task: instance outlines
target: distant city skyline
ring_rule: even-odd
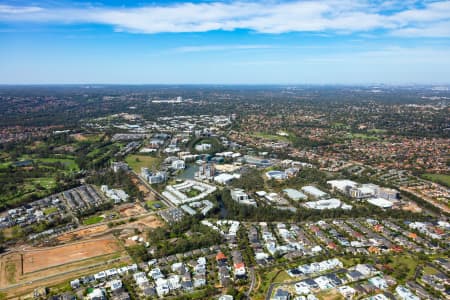
[[[267,84],[450,84],[450,1],[378,0],[262,1],[173,1],[165,0],[148,2],[136,1],[60,1],[48,0],[38,1],[7,0],[0,3],[0,84]]]

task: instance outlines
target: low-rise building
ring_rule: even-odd
[[[256,203],[254,199],[250,198],[250,196],[241,189],[232,189],[231,192],[231,198],[235,201],[242,204],[251,205],[256,206]]]

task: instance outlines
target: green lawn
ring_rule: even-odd
[[[101,216],[91,216],[91,217],[84,219],[83,222],[84,225],[92,225],[100,222],[103,221],[104,218]]]
[[[34,161],[45,163],[56,163],[58,162],[62,164],[67,168],[70,170],[74,170],[78,171],[79,169],[79,168],[74,159],[64,158],[38,158]]]
[[[0,169],[7,169],[11,163],[9,162],[3,162],[5,163],[0,163]]]
[[[422,175],[423,178],[429,180],[443,185],[447,187],[450,187],[450,175],[444,174],[434,174],[428,173]]]
[[[335,300],[341,300],[346,299],[335,289],[331,289],[333,290],[322,291],[316,294],[316,295],[318,299]]]
[[[392,262],[390,265],[394,271],[393,274],[395,278],[406,281],[412,279],[414,276],[416,268],[419,262],[417,258],[416,257],[405,254],[406,255],[397,255],[392,257]],[[404,278],[398,278],[398,274],[401,274],[403,270],[407,272],[404,273],[406,273]]]
[[[293,278],[292,278],[288,275],[286,271],[283,271],[279,273],[274,280],[274,282],[284,282],[293,280]]]
[[[162,161],[162,159],[158,157],[154,157],[146,155],[140,155],[134,154],[126,157],[125,161],[135,172],[140,173],[142,167],[146,167],[152,170],[156,170],[160,168],[159,167]]]
[[[48,215],[57,211],[57,208],[55,207],[50,207],[48,208],[43,211],[45,215]]]
[[[53,178],[47,177],[43,177],[41,178],[35,178],[31,179],[32,184],[35,185],[39,184],[41,186],[46,189],[50,189],[56,187],[56,180]]]
[[[10,283],[14,283],[16,282],[15,278],[16,272],[16,266],[14,263],[8,262],[7,261],[5,269],[6,271],[6,277],[8,282]]]
[[[383,134],[387,132],[387,130],[383,129],[375,129],[377,128],[368,130],[368,132],[373,133],[379,134]]]
[[[353,134],[349,134],[349,137],[353,139],[357,139],[370,140],[375,141],[373,140],[378,140],[380,139],[376,136],[360,133],[351,133]]]
[[[153,210],[157,210],[157,208],[154,207],[155,204],[157,204],[161,205],[161,208],[158,208],[161,209],[165,208],[165,206],[162,202],[158,201],[147,201],[146,204],[149,208]]]
[[[339,258],[343,263],[345,268],[346,267],[351,267],[359,263],[359,259],[357,258],[353,258],[353,257],[351,258],[341,257]]]
[[[438,273],[439,273],[438,270],[427,265],[426,265],[423,270],[425,274],[430,275],[434,275]]]
[[[200,193],[201,192],[195,189],[191,189],[185,193],[187,196],[191,198],[199,195]]]

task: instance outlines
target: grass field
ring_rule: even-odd
[[[444,174],[434,174],[428,173],[422,175],[423,178],[429,180],[443,185],[447,187],[450,187],[450,175]]]
[[[56,180],[53,178],[45,177],[41,177],[43,178],[37,178],[31,179],[31,181],[34,186],[38,184],[39,185],[46,189],[50,189],[56,187]]]
[[[377,136],[365,134],[363,133],[353,133],[348,135],[352,139],[357,139],[370,140],[374,141],[380,139]]]
[[[26,179],[23,184],[18,184],[17,187],[18,191],[16,193],[4,194],[0,194],[0,208],[7,204],[12,205],[20,203],[26,199],[28,199],[32,196],[38,198],[42,198],[48,195],[51,190],[56,187],[56,181],[52,178],[48,178],[45,177],[41,178],[36,178]]]
[[[281,272],[275,277],[274,282],[284,282],[288,281],[293,280],[287,273],[286,271],[283,271]]]
[[[6,263],[6,272],[7,280],[12,283],[15,283],[16,271],[16,265],[12,263],[8,263],[7,265]]]
[[[79,168],[74,159],[66,158],[37,158],[39,159],[35,159],[35,161],[45,163],[58,163],[58,162],[62,164],[68,169],[74,171],[78,171],[79,169]]]
[[[418,261],[415,257],[407,255],[398,255],[392,258],[393,262],[389,265],[393,268],[394,272],[402,268],[407,268],[407,272],[406,276],[405,281],[412,279],[414,276],[416,268],[419,262]]]
[[[335,289],[331,289],[333,290],[323,291],[316,294],[317,298],[323,300],[342,300],[346,299]]]
[[[257,133],[253,133],[252,136],[266,139],[271,140],[275,140],[281,142],[289,142],[289,138],[285,136],[281,136],[267,133],[259,132],[255,132]]]
[[[383,129],[375,129],[377,128],[368,130],[368,132],[378,134],[383,134],[387,132],[387,130]]]
[[[5,163],[0,163],[0,169],[7,169],[9,167],[10,163],[8,162],[3,162]]]
[[[185,193],[187,196],[191,198],[192,197],[198,196],[200,193],[200,191],[193,189],[191,189]]]
[[[159,167],[162,161],[162,159],[158,157],[154,157],[145,155],[139,155],[133,154],[135,155],[130,155],[126,157],[126,162],[135,172],[140,173],[142,167],[146,167],[152,170],[157,170]]]
[[[438,273],[439,273],[438,270],[427,265],[426,265],[423,270],[425,274],[430,275],[434,275]]]
[[[74,172],[79,171],[79,168],[75,161],[74,157],[69,155],[53,154],[48,157],[39,157],[39,155],[31,155],[25,154],[16,159],[12,160],[1,153],[3,159],[0,165],[0,177],[6,179],[2,181],[8,188],[2,190],[0,194],[0,208],[17,205],[25,201],[29,201],[33,198],[34,199],[42,198],[54,192],[55,188],[58,186],[57,179]],[[11,173],[21,174],[26,173],[30,168],[34,168],[36,177],[32,178],[26,176],[22,176],[23,180],[14,182],[14,187],[12,187],[9,177]],[[22,167],[14,163],[27,160],[31,160],[32,164]],[[40,169],[35,168],[36,164]]]
[[[165,206],[162,202],[158,201],[147,201],[146,204],[149,208],[153,210],[157,210],[157,208],[153,206],[156,204],[162,205],[160,206],[162,207],[158,209],[162,209],[166,207]]]
[[[79,168],[74,159],[73,156],[66,156],[60,157],[60,155],[56,155],[59,157],[51,157],[43,158],[34,156],[26,155],[22,155],[18,160],[18,161],[27,160],[33,160],[34,162],[39,164],[60,163],[65,166],[68,170],[75,171],[79,171]],[[6,168],[13,163],[11,162],[0,163],[0,168]]]
[[[346,267],[350,267],[355,265],[359,263],[359,259],[357,258],[351,258],[341,257],[340,259],[343,263],[345,268]]]
[[[45,215],[48,215],[57,211],[57,208],[55,207],[50,207],[48,208],[43,211]]]
[[[100,222],[103,221],[104,217],[100,216],[91,216],[91,217],[84,219],[83,222],[84,225],[92,225]]]

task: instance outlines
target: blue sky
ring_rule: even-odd
[[[376,83],[399,84],[419,83],[428,84],[450,84],[450,1],[374,0],[258,1],[254,0],[200,1],[63,1],[54,0],[42,1],[0,0],[0,84],[90,83],[156,83],[283,84],[359,84]]]

